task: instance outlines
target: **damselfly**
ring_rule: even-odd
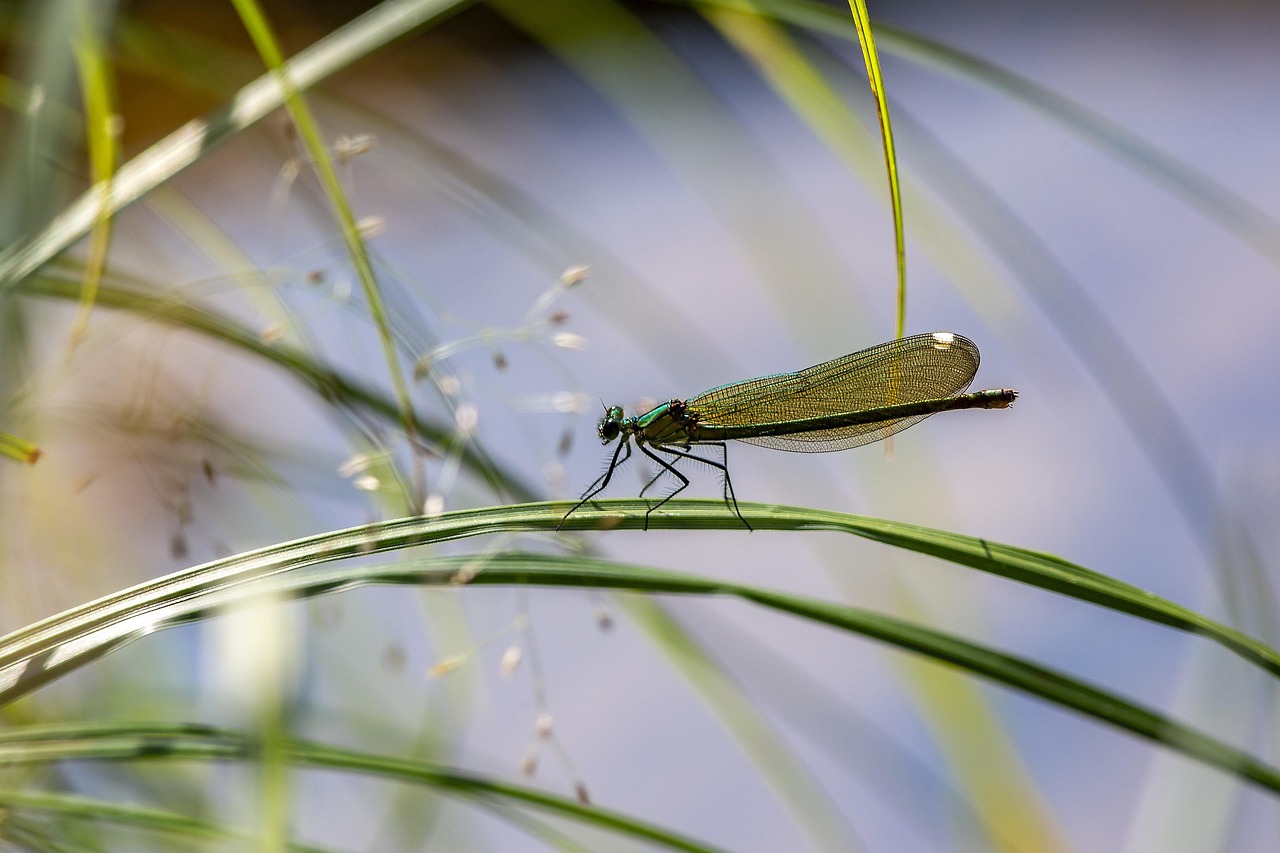
[[[823,452],[842,450],[878,441],[903,430],[937,412],[973,408],[1008,408],[1018,395],[1010,388],[965,393],[981,362],[977,346],[967,338],[950,332],[934,332],[897,339],[802,370],[747,380],[714,388],[686,400],[672,399],[637,417],[624,417],[622,406],[610,406],[597,426],[603,445],[621,439],[604,473],[593,482],[565,518],[608,487],[615,470],[632,456],[632,443],[659,468],[640,492],[641,497],[667,472],[679,480],[679,486],[647,510],[645,520],[689,485],[689,479],[675,466],[686,459],[704,463],[723,473],[723,497],[746,527],[752,529],[739,510],[728,471],[726,440],[738,440],[786,451]],[[694,447],[715,446],[721,450],[719,461],[693,453]]]

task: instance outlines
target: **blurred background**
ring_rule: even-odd
[[[831,509],[938,527],[1051,553],[1167,597],[1275,645],[1280,408],[1267,365],[1280,358],[1280,172],[1275,168],[1280,11],[1273,3],[1027,3],[991,2],[878,2],[871,6],[903,175],[909,280],[906,332],[955,331],[976,340],[984,356],[974,388],[1018,388],[1013,409],[942,414],[884,444],[838,454],[787,454],[744,445],[728,449],[738,499]],[[371,251],[418,412],[469,441],[535,498],[576,498],[609,458],[594,434],[602,403],[633,411],[738,379],[801,368],[895,336],[896,272],[880,135],[847,8],[837,3],[503,2],[457,5],[307,93]],[[256,713],[254,657],[280,655],[276,678],[292,731],[391,755],[430,756],[473,773],[519,781],[536,753],[535,785],[568,797],[584,786],[593,801],[731,850],[1259,850],[1280,830],[1275,798],[1152,744],[909,655],[728,599],[660,598],[671,633],[657,632],[641,598],[534,589],[370,587],[157,632],[1,710],[8,722],[141,718],[244,726]],[[79,284],[94,255],[90,240],[0,296],[0,429],[40,445],[38,465],[0,464],[0,632],[197,563],[306,535],[395,516],[511,502],[449,453],[412,453],[395,418],[342,410],[247,348],[158,319],[167,304],[194,302],[232,319],[264,345],[289,344],[390,398],[394,387],[339,231],[293,124],[279,111],[207,151],[114,218],[101,299],[77,340]],[[1185,635],[918,555],[834,534],[657,531],[594,533],[580,541],[616,559],[857,604],[1014,652],[1132,698],[1275,762],[1271,684],[1235,657]],[[265,68],[230,4],[66,2],[5,4],[2,240],[7,245],[41,231],[96,175],[84,128],[84,44],[105,44],[119,163],[138,155],[193,118],[214,115]],[[550,849],[556,838],[459,802],[348,775],[298,770],[293,782],[293,837],[329,849]],[[256,820],[251,771],[226,765],[182,769],[178,783],[155,767],[66,764],[23,778],[23,783],[189,809],[240,826]],[[374,8],[373,2],[262,2],[290,56]],[[701,644],[711,670],[682,669],[674,625]],[[152,835],[102,832],[104,849],[167,848]],[[561,548],[552,537],[506,538],[452,549]],[[650,475],[635,462],[615,479],[610,496],[633,497]],[[618,839],[556,824],[591,849],[631,849]],[[112,283],[151,299],[126,310],[110,301]],[[715,471],[702,470],[688,495],[719,496]]]

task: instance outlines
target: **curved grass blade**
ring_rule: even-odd
[[[798,304],[825,304],[831,311],[805,314],[806,327],[816,338],[848,335],[848,318],[854,311],[848,290],[834,291],[824,283],[848,278],[843,262],[823,238],[813,212],[781,174],[775,160],[698,72],[626,3],[615,0],[491,0],[485,5],[536,40],[609,104],[684,185],[705,201],[761,281],[776,289],[779,311],[790,314]],[[766,186],[770,205],[760,206],[753,197]],[[753,191],[744,198],[742,176],[750,175]],[[679,93],[679,111],[668,110],[673,93]]]
[[[937,631],[862,609],[720,580],[583,557],[509,553],[429,559],[414,565],[399,564],[368,570],[369,582],[422,582],[430,579],[439,584],[453,584],[462,576],[472,585],[508,585],[514,583],[680,594],[728,595],[803,618],[837,627],[945,662],[1138,735],[1280,794],[1280,769],[1259,761],[1246,753],[1160,713],[1046,667]],[[270,589],[275,594],[296,595],[305,590],[349,588],[364,570],[336,568],[282,579]]]
[[[569,502],[546,502],[455,511],[435,517],[408,517],[321,534],[207,563],[101,598],[0,638],[0,705],[10,702],[64,673],[160,627],[186,618],[195,599],[222,593],[248,581],[280,576],[298,568],[359,556],[499,532],[553,531],[562,523],[569,529],[643,529],[647,505],[641,500],[602,500],[565,520],[561,514]],[[936,557],[1208,638],[1276,676],[1280,676],[1280,652],[1243,633],[1133,586],[1050,555],[969,536],[904,523],[847,514],[774,505],[743,503],[739,509],[759,530],[837,530]],[[722,529],[736,527],[736,517],[715,500],[676,500],[652,518],[655,525],[669,529]]]
[[[396,403],[358,380],[324,364],[303,351],[283,343],[265,344],[261,336],[218,312],[167,296],[120,286],[107,279],[100,285],[96,304],[121,310],[196,333],[262,358],[286,370],[326,402],[355,411],[369,413],[393,422],[400,416]],[[509,496],[518,500],[530,500],[537,495],[531,487],[499,468],[486,454],[470,442],[460,443],[453,426],[440,425],[419,418],[416,425],[419,438],[450,453],[458,454],[463,467],[484,479],[496,494]],[[71,300],[78,298],[80,284],[74,278],[58,276],[50,271],[19,283],[17,290],[24,295]]]
[[[1164,187],[1219,224],[1271,264],[1280,268],[1280,223],[1267,212],[1185,161],[1080,103],[984,59],[897,26],[877,21],[875,28],[879,46],[888,53],[974,81],[1017,100],[1046,115]],[[847,39],[857,36],[843,13],[812,0],[666,0],[674,3],[717,6],[769,16],[776,20]]]
[[[783,31],[752,7],[750,2],[717,4],[711,3],[700,4],[700,12],[741,52],[752,59],[779,92],[818,134],[830,139],[832,117],[838,122],[843,103],[834,111],[814,103],[827,93],[824,85]],[[901,186],[891,123],[879,60],[869,19],[862,0],[850,0],[850,6],[868,80],[876,108],[885,173],[888,179],[890,205],[894,226],[896,263],[898,280],[896,337],[905,335],[906,299],[906,273],[905,234]]]
[[[0,639],[0,704],[12,700],[61,675],[120,646],[163,627],[197,619],[267,585],[278,594],[312,594],[378,582],[520,584],[618,589],[651,593],[729,595],[876,639],[950,664],[1126,730],[1280,793],[1280,771],[1218,740],[1118,696],[1029,661],[902,620],[846,606],[713,579],[571,557],[516,554],[440,558],[418,564],[289,573],[317,563],[502,530],[550,530],[559,523],[563,502],[455,512],[435,518],[400,519],[303,539],[186,570],[74,609]],[[1132,587],[1046,555],[926,528],[840,514],[747,504],[744,509],[761,528],[847,531],[1012,577],[1033,576],[1044,589],[1075,590],[1076,596],[1138,615],[1144,605],[1154,620],[1173,625],[1180,610],[1203,633],[1249,657],[1229,640],[1274,662],[1280,655],[1257,642]],[[679,501],[659,521],[671,527],[732,527],[735,521],[715,501]],[[634,511],[617,526],[641,527],[643,503],[610,501]],[[580,528],[609,517],[592,508],[572,522]]]
[[[339,224],[345,246],[363,290],[367,305],[381,344],[406,436],[411,438],[417,434],[417,416],[410,397],[409,388],[390,327],[388,315],[364,240],[318,125],[306,100],[291,80],[282,51],[259,5],[253,0],[232,0],[261,57],[278,80],[291,118],[304,144]],[[425,496],[425,483],[418,483],[419,500]]]
[[[896,260],[898,272],[897,338],[905,334],[906,299],[907,280],[906,274],[905,235],[900,186],[892,127],[880,65],[871,23],[864,0],[848,0],[851,10],[871,90],[875,100],[882,140],[894,222]]]
[[[229,104],[205,118],[191,121],[120,168],[108,188],[93,187],[61,211],[40,233],[0,250],[0,293],[7,291],[88,234],[99,217],[107,213],[114,214],[200,159],[206,151],[230,138],[285,104],[286,93],[275,73],[269,73],[242,88]],[[388,0],[300,52],[285,64],[293,88],[302,91],[417,28],[450,13],[474,0]]]
[[[340,770],[430,787],[439,793],[463,799],[487,809],[516,805],[671,849],[700,853],[714,848],[665,829],[599,806],[591,806],[524,786],[492,780],[433,763],[377,755],[308,741],[292,740],[285,743],[286,758],[293,766]],[[0,731],[0,767],[72,760],[156,760],[255,761],[259,758],[256,738],[239,732],[206,726],[156,723],[88,723],[30,726]]]
[[[27,789],[23,790],[0,790],[0,808],[6,812],[6,820],[31,811],[96,824],[109,823],[134,830],[169,834],[188,840],[235,842],[248,846],[256,839],[249,833],[235,831],[201,819],[177,812],[75,795]],[[326,853],[329,848],[291,843],[284,848],[297,853]]]
[[[662,603],[651,596],[624,595],[611,598],[613,604],[625,613],[629,621],[647,633],[649,640],[684,677],[690,688],[715,713],[723,727],[755,765],[763,781],[767,783],[816,850],[854,851],[867,848],[856,834],[857,817],[847,818],[830,794],[801,761],[792,743],[779,732],[773,717],[759,707],[754,690],[748,691],[731,677],[723,663],[685,628]],[[474,562],[465,572],[477,568],[487,573],[484,562]],[[537,567],[551,568],[538,557]]]

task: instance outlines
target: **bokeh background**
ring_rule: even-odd
[[[744,445],[729,450],[738,498],[883,516],[1047,551],[1183,603],[1274,644],[1280,486],[1280,414],[1271,367],[1280,356],[1280,172],[1275,168],[1280,10],[1270,3],[873,3],[905,187],[909,282],[907,332],[953,330],[976,340],[984,355],[975,387],[1017,387],[1013,409],[942,414],[882,445],[839,454],[784,454]],[[892,338],[897,320],[893,237],[878,129],[846,6],[759,4],[773,15],[808,15],[789,26],[719,5],[567,0],[463,5],[307,93],[369,242],[403,352],[416,407],[464,435],[540,497],[575,498],[608,458],[593,433],[601,402],[635,409],[743,378],[799,368]],[[360,589],[158,632],[0,711],[11,724],[36,720],[157,719],[250,725],[257,710],[252,669],[274,655],[292,730],[393,755],[430,755],[472,772],[515,781],[536,751],[534,784],[570,797],[582,785],[594,801],[731,850],[1260,850],[1280,831],[1275,798],[1133,737],[931,663],[731,600],[662,598],[664,612],[703,646],[716,671],[680,669],[680,651],[635,616],[643,602],[552,589]],[[392,419],[348,418],[274,368],[218,342],[100,304],[74,347],[75,302],[18,290],[1,294],[0,429],[34,439],[45,453],[36,466],[0,466],[0,630],[8,631],[137,582],[255,547],[409,512],[394,484],[424,470],[433,511],[505,502],[448,454],[414,458]],[[1184,635],[927,558],[837,534],[653,531],[597,533],[579,540],[613,558],[828,598],[902,616],[1019,654],[1106,687],[1275,761],[1273,688],[1239,659]],[[278,112],[209,152],[115,218],[107,273],[157,296],[217,307],[269,341],[288,341],[384,390],[388,371],[336,227],[293,126]],[[264,68],[230,5],[141,2],[94,6],[113,69],[121,160],[224,104]],[[83,3],[5,5],[4,241],[33,233],[86,186],[88,168],[65,19]],[[448,799],[343,775],[299,770],[293,784],[294,837],[332,849],[545,849],[555,838]],[[190,769],[177,787],[147,768],[67,764],[27,783],[186,807],[237,825],[257,819],[251,768]],[[290,54],[373,7],[374,3],[262,3]],[[592,849],[628,849],[621,840],[556,824]],[[164,844],[151,836],[102,835],[107,850]],[[609,493],[632,496],[648,477],[633,464]],[[467,546],[561,548],[545,536]],[[715,472],[698,471],[691,494],[718,496]],[[42,86],[56,96],[39,112],[26,107]],[[90,250],[82,243],[62,263],[76,270]]]

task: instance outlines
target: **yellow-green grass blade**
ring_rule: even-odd
[[[643,500],[613,499],[592,502],[565,519],[569,502],[543,502],[455,511],[431,518],[415,516],[329,532],[206,563],[106,597],[12,633],[0,642],[0,697],[7,701],[27,691],[18,684],[40,674],[35,669],[22,673],[22,664],[35,658],[53,655],[43,666],[57,662],[59,647],[71,643],[92,651],[91,635],[113,647],[155,622],[154,613],[192,594],[208,595],[244,582],[285,574],[294,569],[340,559],[499,532],[553,531],[561,525],[567,530],[642,529],[647,504]],[[1223,624],[1141,589],[1051,555],[976,537],[894,521],[822,510],[743,502],[738,505],[744,517],[760,530],[825,531],[844,532],[942,559],[1208,638],[1275,675],[1280,675],[1280,652]],[[650,518],[651,526],[669,529],[733,529],[737,516],[716,500],[672,500]]]
[[[1142,736],[1280,794],[1280,771],[1221,741],[1117,695],[1018,657],[896,618],[842,605],[714,579],[574,557],[520,554],[444,557],[415,564],[293,572],[300,568],[341,559],[489,533],[554,529],[563,519],[564,501],[454,512],[434,518],[407,518],[322,534],[194,567],[78,607],[0,639],[0,703],[8,702],[89,661],[164,626],[200,618],[266,586],[281,595],[311,594],[379,582],[455,584],[461,576],[470,584],[531,584],[672,594],[728,595],[865,636],[946,663]],[[1205,635],[1275,673],[1280,654],[1238,632],[1123,583],[1050,556],[976,538],[876,519],[789,507],[741,503],[740,509],[758,530],[827,530],[851,533],[939,557]],[[675,528],[733,528],[736,517],[716,501],[672,501],[671,512],[653,516],[653,524]],[[606,526],[639,529],[645,519],[643,501],[606,501],[604,509],[584,508],[567,523],[578,530]]]
[[[880,64],[871,22],[864,0],[848,0],[851,10],[870,86],[876,105],[882,140],[894,222],[895,245],[898,279],[897,336],[902,337],[905,333],[906,299],[907,284],[906,271],[905,236],[899,176],[891,122]]]
[[[840,140],[849,138],[847,106],[826,83],[780,26],[762,15],[748,14],[707,3],[699,11],[734,47],[754,64],[760,74],[804,121],[836,151],[840,151]],[[891,133],[887,138],[883,132],[887,125],[881,120],[881,145],[889,178],[890,206],[894,224],[898,279],[897,336],[904,334],[906,301],[905,235],[901,210],[900,187]],[[873,90],[878,81],[878,67],[872,79]],[[876,98],[878,110],[882,100]]]
[[[834,77],[830,69],[822,70],[813,61],[814,46],[801,44],[745,1],[737,2],[694,4],[810,129],[867,187],[876,187],[883,178],[883,145],[878,128],[873,132],[847,102],[847,93],[860,83],[840,64],[840,77]],[[899,174],[904,208],[911,208],[915,237],[932,259],[946,269],[979,312],[993,317],[1016,309],[1006,291],[996,288],[1004,275],[973,243],[971,237],[958,229],[953,216],[938,208],[932,196]],[[830,9],[842,21],[846,35],[854,34],[847,15]],[[847,287],[834,292],[849,292]]]
[[[143,318],[199,334],[272,363],[286,371],[325,402],[338,408],[365,412],[393,422],[399,417],[397,403],[357,378],[331,367],[304,351],[281,342],[265,343],[261,335],[218,312],[170,296],[119,284],[109,277],[100,284],[97,301],[100,307],[126,311]],[[500,468],[472,442],[459,442],[455,428],[421,417],[416,424],[418,438],[446,452],[458,454],[462,467],[483,479],[495,493],[519,500],[529,500],[537,496],[532,487]],[[28,296],[73,300],[79,297],[79,281],[72,275],[61,276],[51,270],[19,283],[17,292]]]
[[[655,825],[597,805],[589,805],[524,786],[490,779],[434,763],[379,755],[302,740],[287,740],[285,747],[286,758],[295,769],[308,767],[356,774],[431,788],[437,793],[463,799],[501,815],[501,809],[514,805],[675,850],[708,852],[714,848]],[[260,755],[256,738],[236,731],[197,725],[154,723],[71,723],[20,727],[0,731],[0,767],[39,764],[53,761],[92,760],[257,761]]]
[[[844,817],[828,791],[815,780],[796,753],[755,699],[755,690],[748,691],[731,677],[713,651],[708,650],[678,621],[661,601],[649,596],[615,596],[613,602],[631,622],[643,630],[651,642],[684,677],[691,690],[714,712],[725,732],[734,738],[756,767],[762,780],[771,787],[779,801],[794,817],[795,823],[817,850],[857,851],[865,846],[855,834],[855,827]]]
[[[806,332],[816,339],[847,336],[849,316],[860,316],[852,289],[833,290],[825,283],[847,277],[845,267],[828,242],[819,238],[822,229],[793,186],[781,174],[777,163],[707,82],[627,4],[613,0],[490,0],[486,7],[500,13],[559,59],[625,121],[689,190],[703,198],[761,282],[773,289],[782,318],[799,318],[794,306],[822,303],[831,310],[804,313]],[[762,190],[768,193],[769,205],[760,205],[756,199]]]
[[[0,293],[7,291],[88,234],[103,212],[115,213],[201,159],[206,152],[283,106],[287,92],[275,73],[268,73],[242,88],[228,104],[204,118],[189,122],[127,163],[116,172],[108,188],[94,187],[64,208],[43,230],[0,251]],[[301,92],[415,29],[452,12],[474,0],[388,0],[295,55],[285,65],[292,87]],[[105,204],[100,195],[107,192]]]
[[[366,245],[318,124],[306,100],[292,83],[283,53],[261,8],[254,0],[231,0],[265,63],[279,81],[291,119],[299,134],[338,222],[343,241],[363,290],[368,308],[380,341],[406,436],[412,438],[417,432],[417,416],[413,407],[408,385],[391,330],[387,312]]]
[[[22,790],[0,789],[0,809],[6,813],[6,819],[19,818],[31,813],[52,817],[82,821],[91,826],[109,824],[133,830],[167,835],[189,841],[232,842],[248,846],[256,839],[247,829],[239,831],[179,812],[70,794],[36,790],[33,786]],[[295,853],[322,853],[330,848],[291,843],[284,848]]]
[[[1280,267],[1280,222],[1217,180],[1155,144],[1080,103],[991,62],[897,26],[878,21],[874,24],[878,46],[884,51],[1001,92],[1056,121],[1176,195],[1213,220],[1276,267]],[[857,34],[844,13],[814,0],[666,0],[675,3],[717,6],[769,16],[779,21],[844,38],[854,38]]]
[[[112,213],[107,202],[111,195],[111,188],[118,157],[118,132],[114,90],[104,33],[105,16],[109,14],[109,7],[83,3],[75,6],[76,28],[75,56],[81,87],[81,95],[84,106],[84,129],[88,150],[91,181],[99,190],[100,211],[92,227],[86,260],[80,310],[70,335],[71,345],[76,345],[87,330],[98,286],[106,266],[112,228]]]

